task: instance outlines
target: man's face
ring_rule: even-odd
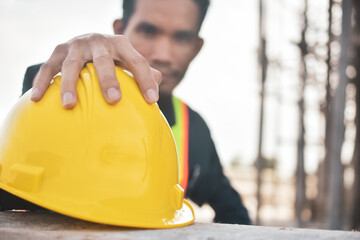
[[[174,89],[184,76],[189,64],[197,54],[201,48],[203,43],[202,39],[198,37],[198,26],[199,16],[198,7],[193,0],[137,0],[134,13],[130,18],[128,24],[123,33],[139,53],[146,58],[150,66],[160,71],[163,77],[163,81],[160,87],[160,93],[165,94],[171,94]]]

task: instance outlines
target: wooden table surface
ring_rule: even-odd
[[[345,240],[360,239],[360,232],[331,231],[325,230],[302,229],[275,227],[249,226],[226,224],[204,223],[195,223],[189,226],[180,228],[155,230],[118,227],[98,224],[79,220],[54,213],[32,213],[10,212],[0,212],[0,240],[30,240],[55,239],[84,240],[101,239],[105,240],[116,239],[130,240],[135,239],[145,240],[152,239],[198,240],[202,239],[207,240],[237,239],[252,240],[257,240],[264,239],[268,240],[275,239],[305,240],[334,239]]]

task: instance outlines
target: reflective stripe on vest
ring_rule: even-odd
[[[189,141],[189,113],[187,105],[177,98],[173,96],[172,101],[174,109],[175,119],[175,124],[171,127],[175,140],[178,153],[179,169],[179,181],[180,185],[184,190],[184,196],[187,188],[189,171],[188,169]]]

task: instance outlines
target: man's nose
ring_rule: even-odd
[[[173,60],[173,51],[174,45],[169,37],[162,37],[157,40],[153,47],[152,61],[155,62],[165,64],[171,64]]]

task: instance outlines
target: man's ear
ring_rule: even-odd
[[[113,28],[114,34],[123,34],[123,20],[121,19],[116,19],[113,23]]]
[[[198,37],[196,44],[194,53],[194,57],[192,58],[195,58],[202,48],[204,43],[204,39],[200,37]]]

